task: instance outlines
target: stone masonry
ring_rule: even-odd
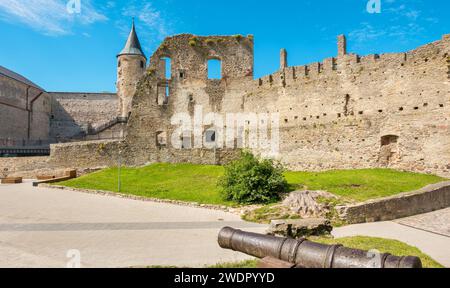
[[[166,38],[150,58],[149,65],[142,51],[133,26],[126,48],[118,55],[118,115],[127,119],[126,136],[118,145],[110,143],[106,145],[80,142],[68,145],[52,145],[51,166],[89,166],[96,167],[112,165],[117,157],[120,147],[125,165],[136,166],[157,162],[187,162],[207,164],[226,163],[238,154],[238,139],[234,139],[235,147],[208,149],[197,147],[193,129],[200,129],[204,136],[200,141],[205,143],[207,136],[215,126],[210,123],[181,131],[177,125],[177,115],[195,116],[199,112],[205,115],[212,112],[224,116],[230,113],[260,113],[279,114],[279,153],[274,156],[290,169],[316,171],[331,169],[388,168],[450,176],[450,35],[445,35],[439,40],[408,52],[361,56],[347,52],[347,38],[343,35],[338,37],[337,54],[320,62],[301,66],[289,66],[287,50],[280,51],[280,70],[259,79],[253,78],[253,36],[199,36],[184,34]],[[221,61],[220,79],[208,79],[209,60]],[[226,140],[218,131],[214,131],[215,145]],[[264,156],[271,153],[262,147],[252,150]],[[176,141],[182,142],[181,150],[173,147]],[[93,148],[96,152],[95,157],[88,157]]]
[[[138,85],[128,126],[128,136],[125,140],[129,165],[137,165],[157,161],[161,155],[170,155],[173,150],[171,143],[175,130],[170,121],[175,114],[185,113],[193,116],[195,107],[201,105],[203,114],[214,112],[222,114],[231,113],[256,113],[263,112],[280,114],[280,151],[278,159],[294,170],[314,170],[386,167],[411,171],[450,175],[450,103],[449,68],[450,36],[446,35],[440,40],[406,53],[361,56],[347,53],[345,36],[338,36],[338,55],[310,65],[288,67],[286,50],[281,51],[280,70],[260,79],[253,80],[253,36],[219,36],[203,37],[184,34],[167,38],[153,55],[146,73]],[[221,80],[208,79],[207,62],[211,59],[218,59],[222,62]],[[185,150],[192,151],[193,136],[191,131],[185,131],[182,136]],[[164,61],[171,61],[171,77],[167,80]],[[266,151],[258,149],[254,151],[264,155]],[[179,161],[166,156],[165,161]]]

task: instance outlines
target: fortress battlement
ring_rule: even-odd
[[[408,69],[410,66],[413,70],[417,66],[428,63],[429,61],[438,60],[437,58],[443,58],[445,62],[449,52],[448,46],[449,40],[448,35],[444,35],[442,39],[407,52],[401,53],[396,53],[374,54],[362,56],[355,54],[347,54],[335,57],[326,58],[322,62],[318,62],[297,66],[289,66],[273,73],[254,80],[253,86],[261,88],[276,86],[284,86],[293,84],[299,81],[310,81],[318,79],[323,79],[327,77],[334,77],[348,71],[371,71],[381,69],[387,70],[390,69]]]

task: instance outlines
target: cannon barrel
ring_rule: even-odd
[[[269,257],[293,264],[298,268],[422,268],[422,263],[420,258],[411,256],[399,257],[388,254],[381,254],[373,252],[347,248],[340,245],[328,245],[312,242],[305,239],[298,240],[278,237],[246,232],[228,227],[224,227],[219,233],[218,242],[220,247],[244,253],[261,259]]]

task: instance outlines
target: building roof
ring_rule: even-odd
[[[12,71],[0,65],[0,75],[3,75],[7,77],[15,80],[30,86],[42,91],[46,91],[44,89],[32,82],[28,79],[23,76]]]
[[[134,20],[133,20],[131,32],[130,33],[128,39],[124,48],[119,54],[118,56],[125,55],[139,55],[144,57],[147,59],[141,47],[141,45],[136,32],[135,27]]]

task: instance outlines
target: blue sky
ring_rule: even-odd
[[[348,38],[348,50],[363,55],[377,53],[406,51],[429,42],[439,40],[443,34],[450,34],[450,0],[381,0],[381,13],[369,14],[366,8],[368,0],[287,0],[283,1],[247,0],[195,0],[160,0],[156,1],[118,0],[112,1],[80,0],[81,12],[69,14],[66,8],[67,2],[76,0],[0,0],[0,64],[27,77],[49,91],[83,91],[88,92],[115,91],[116,71],[116,56],[124,44],[131,25],[131,17],[136,17],[137,30],[146,54],[150,56],[165,36],[187,32],[200,35],[215,35],[253,34],[255,38],[255,78],[269,74],[279,69],[279,48],[288,49],[290,65],[303,65],[336,55],[336,35],[345,33]]]

